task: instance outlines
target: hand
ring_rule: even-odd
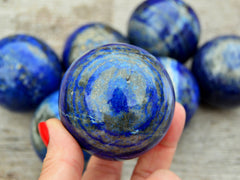
[[[97,179],[110,180],[121,179],[122,162],[105,160],[92,156],[89,162],[86,170],[82,176],[84,161],[83,154],[81,148],[76,141],[64,127],[60,121],[56,119],[51,119],[46,122],[49,138],[48,148],[46,157],[43,163],[42,171],[39,180],[76,180],[80,179],[87,180]],[[184,127],[185,119],[185,109],[178,103],[176,103],[173,120],[166,135],[160,143],[152,149],[139,157],[131,178],[133,180],[180,180],[179,177],[169,170],[176,148]]]

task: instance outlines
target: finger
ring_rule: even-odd
[[[121,178],[122,166],[122,162],[120,161],[111,161],[98,158],[99,157],[92,156],[89,161],[83,177],[84,180],[90,180],[94,179],[103,180],[107,179],[116,180],[120,180]]]
[[[141,156],[140,156],[133,172],[132,178],[133,180],[138,179],[145,179],[151,174],[158,169],[169,169],[175,152],[176,148],[184,127],[185,119],[185,111],[183,107],[178,103],[176,103],[175,108],[173,119],[168,131],[165,136],[159,144],[152,149]]]
[[[39,180],[74,180],[81,179],[84,164],[84,160],[82,151],[80,147],[76,141],[69,133],[58,119],[51,119],[46,122],[47,127],[49,134],[49,141],[47,149],[47,153],[43,163],[42,171]]]
[[[148,180],[180,180],[180,178],[175,174],[169,170],[166,170],[160,169],[154,172],[154,173],[149,176],[150,177],[146,179]]]

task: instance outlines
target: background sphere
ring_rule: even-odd
[[[38,124],[41,122],[43,122],[51,118],[55,118],[60,119],[58,107],[59,91],[56,91],[43,100],[35,112],[34,116],[31,123],[31,138],[32,144],[36,153],[41,160],[43,161],[46,155],[47,149],[42,140],[39,133],[38,128]],[[88,152],[83,151],[85,163],[85,167],[90,157],[90,154],[86,153]]]
[[[63,54],[63,62],[66,70],[77,58],[78,58],[88,51],[93,49],[99,46],[112,43],[118,42],[127,43],[128,41],[125,37],[116,30],[105,24],[99,23],[91,23],[83,26],[82,26],[73,32],[68,38],[66,42]]]
[[[199,50],[194,59],[192,67],[192,70],[199,84],[201,91],[201,96],[204,102],[216,107],[232,107],[240,104],[240,37],[236,36],[229,36],[220,36],[208,42]]]
[[[135,45],[139,46],[147,50],[151,53],[156,56],[166,56],[174,58],[181,62],[184,62],[195,53],[199,39],[200,35],[200,26],[199,21],[193,9],[181,0],[148,0],[139,5],[133,13],[129,21],[128,30],[128,37],[131,43]]]
[[[200,95],[199,92],[199,88],[194,76],[193,75],[186,67],[174,59],[166,57],[161,57],[157,58],[167,71],[172,81],[174,89],[176,101],[183,105],[185,109],[186,113],[186,118],[185,127],[190,121],[190,120],[195,113],[198,108],[199,104]]]
[[[14,35],[0,40],[0,104],[12,110],[26,110],[31,109],[35,107],[48,95],[59,88],[61,79],[61,72],[62,74],[61,66],[56,55],[51,48],[41,41],[33,37],[26,35]]]
[[[41,160],[43,160],[45,157],[47,150],[47,149],[42,140],[39,133],[38,128],[38,124],[51,118],[56,118],[60,119],[58,107],[58,101],[59,91],[56,91],[44,99],[38,107],[35,113],[31,123],[31,136],[32,144],[35,150],[35,151]]]
[[[92,154],[102,158],[114,160],[134,158],[148,150],[157,144],[164,136],[171,122],[174,110],[175,102],[173,88],[171,82],[167,73],[159,62],[149,53],[137,47],[125,44],[112,44],[99,47],[89,52],[74,62],[67,71],[63,79],[60,92],[59,104],[61,121],[76,139],[82,147]]]

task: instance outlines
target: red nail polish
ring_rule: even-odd
[[[40,134],[42,140],[46,147],[48,146],[49,140],[49,136],[48,129],[46,123],[47,122],[40,122],[38,125],[39,134]]]

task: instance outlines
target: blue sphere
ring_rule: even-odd
[[[42,160],[44,159],[47,151],[47,149],[42,140],[39,133],[38,128],[38,124],[41,122],[43,122],[51,118],[56,118],[60,119],[59,114],[58,105],[58,101],[59,91],[56,91],[44,99],[40,104],[35,112],[34,116],[31,123],[31,136],[32,144],[39,158]]]
[[[143,48],[147,50],[151,53],[156,56],[166,56],[174,58],[183,63],[189,59],[196,51],[200,35],[200,26],[199,21],[195,13],[192,8],[181,0],[148,0],[139,5],[133,13],[129,21],[128,30],[128,36],[130,43],[138,46]]]
[[[202,46],[194,58],[192,70],[197,80],[200,87],[201,92],[201,96],[204,102],[215,107],[220,107],[224,108],[228,107],[232,107],[240,105],[240,36],[226,35],[228,36],[220,36],[208,42]]]
[[[17,111],[27,110],[31,109],[37,106],[45,97],[53,92],[59,88],[61,79],[61,74],[62,72],[60,63],[57,56],[50,47],[43,42],[31,36],[25,35],[14,35],[0,40],[0,105],[12,110],[19,110]]]
[[[168,73],[172,81],[174,89],[176,101],[183,105],[185,109],[186,113],[186,120],[185,127],[190,121],[190,120],[195,113],[198,108],[199,104],[200,95],[199,92],[199,88],[194,76],[193,75],[186,67],[174,59],[166,57],[160,57],[158,58],[157,58],[164,67]]]
[[[66,69],[78,58],[88,51],[93,49],[99,46],[112,43],[118,42],[127,43],[128,41],[125,37],[116,30],[107,25],[100,23],[89,23],[91,24],[87,24],[80,27],[71,34],[67,39],[63,53],[63,61],[65,69]]]
[[[63,79],[61,86],[59,104],[61,121],[82,147],[92,154],[102,158],[113,160],[128,159],[137,157],[155,146],[165,135],[170,125],[174,113],[175,101],[173,89],[171,82],[167,73],[157,59],[143,49],[133,46],[125,44],[109,44],[92,50],[73,63],[67,71]]]
[[[60,91],[56,91],[44,99],[38,107],[35,113],[31,123],[31,138],[32,144],[36,153],[41,160],[42,160],[42,162],[46,155],[47,149],[42,140],[39,133],[38,128],[38,124],[41,122],[43,122],[51,118],[55,118],[60,119],[58,106],[59,92]],[[85,166],[88,161],[90,157],[90,154],[86,153],[88,152],[83,151],[84,154]]]

